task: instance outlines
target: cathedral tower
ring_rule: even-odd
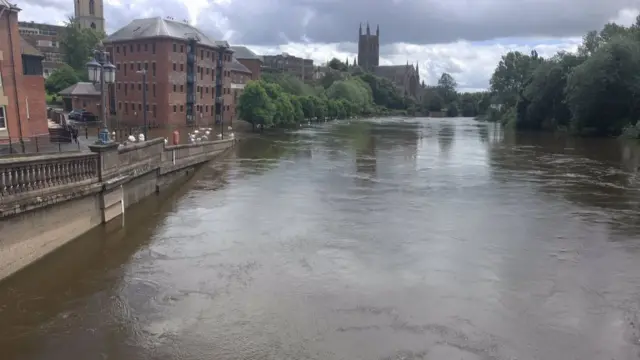
[[[371,34],[369,25],[367,22],[366,29],[366,33],[363,34],[362,28],[362,24],[360,24],[359,32],[358,51],[358,65],[364,69],[371,70],[379,65],[379,24],[377,27],[375,35]]]
[[[103,0],[74,0],[75,18],[82,28],[92,28],[99,31],[105,32],[104,7]]]

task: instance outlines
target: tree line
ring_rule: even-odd
[[[584,36],[582,43],[575,53],[561,51],[549,58],[543,58],[533,51],[529,54],[513,51],[503,55],[490,80],[490,88],[493,104],[483,119],[500,122],[515,129],[552,131],[563,130],[582,135],[609,136],[626,135],[639,138],[640,132],[640,46],[640,15],[629,28],[613,23],[606,24],[601,31],[591,31]]]

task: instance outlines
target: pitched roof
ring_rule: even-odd
[[[263,61],[263,58],[252,51],[248,48],[244,46],[231,46],[231,48],[234,52],[234,56],[238,59],[255,60]]]
[[[88,96],[86,95],[93,96],[100,95],[99,85],[98,87],[92,83],[86,82],[79,82],[59,92],[60,95],[73,96],[79,96],[83,95]]]
[[[104,43],[150,38],[161,37],[177,39],[186,41],[194,37],[202,44],[212,47],[230,47],[226,41],[220,41],[212,39],[197,28],[187,23],[159,17],[152,18],[135,19],[109,36]]]
[[[235,58],[235,55],[232,59],[231,66],[231,71],[242,72],[246,73],[251,74],[252,72]]]
[[[21,49],[21,53],[24,55],[36,56],[44,58],[44,55],[22,37],[20,37]]]
[[[13,11],[20,11],[21,9],[15,4],[11,4],[9,1],[5,0],[0,0],[0,7],[5,7]]]

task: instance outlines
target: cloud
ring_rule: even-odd
[[[501,55],[513,49],[527,53],[534,49],[543,56],[551,56],[558,50],[575,50],[586,32],[600,28],[609,21],[631,26],[640,12],[640,0],[359,0],[105,0],[105,15],[109,32],[115,31],[135,18],[157,16],[171,16],[177,20],[186,19],[213,37],[226,39],[234,44],[245,44],[258,53],[269,54],[284,52],[314,59],[316,63],[323,63],[334,57],[351,60],[356,56],[358,23],[370,21],[372,31],[380,23],[381,39],[381,64],[419,63],[422,78],[429,84],[434,84],[442,72],[449,72],[456,78],[462,90],[479,90],[488,88],[488,80]],[[26,0],[19,3],[22,8],[21,20],[61,23],[74,13],[69,5],[72,0]]]
[[[560,50],[575,51],[581,42],[581,37],[560,39],[551,44],[545,39],[528,38],[526,42],[509,39],[498,40],[491,44],[483,44],[461,41],[449,44],[419,45],[400,43],[381,47],[381,65],[402,64],[410,63],[419,65],[421,77],[427,84],[436,84],[438,79],[443,72],[448,72],[456,79],[461,91],[478,91],[486,89],[489,85],[488,81],[502,55],[509,51],[520,51],[524,53],[529,53],[535,49],[542,57],[550,57]],[[275,47],[261,46],[248,46],[257,53],[270,54],[285,52],[294,55],[312,58],[316,63],[324,63],[334,57],[344,61],[348,58],[351,63],[356,55],[356,45],[351,43],[321,44],[291,43]]]

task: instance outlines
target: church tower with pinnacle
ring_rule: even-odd
[[[366,33],[363,34],[362,24],[360,24],[359,32],[358,51],[358,58],[357,63],[362,69],[371,70],[379,65],[379,35],[380,37],[379,25],[377,26],[375,35],[371,34],[370,27],[368,23],[366,25]]]
[[[91,28],[100,31],[105,32],[104,7],[103,0],[74,0],[75,18],[81,28]]]

